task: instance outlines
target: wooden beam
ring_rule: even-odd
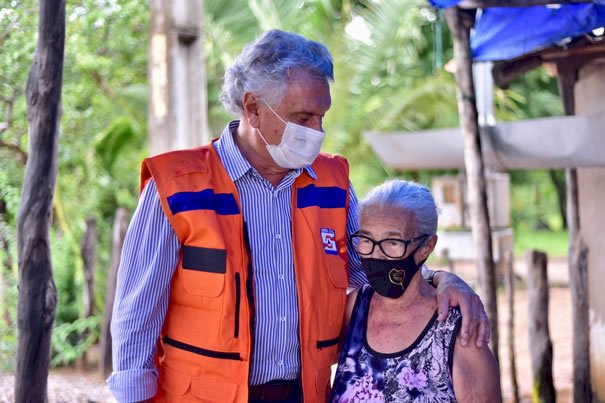
[[[594,42],[586,40],[576,41],[574,45],[568,45],[564,47],[558,46],[554,46],[544,50],[541,53],[541,58],[546,61],[557,61],[561,59],[575,58],[582,56],[594,55],[594,57],[598,57],[605,56],[605,41]]]
[[[594,1],[590,0],[464,0],[456,5],[462,9],[482,9],[496,7],[521,7],[542,6],[552,4],[568,4],[591,3]]]
[[[507,88],[510,83],[520,76],[542,65],[542,58],[538,55],[534,55],[525,57],[503,62],[495,63],[492,69],[492,74],[496,85],[501,88]]]
[[[514,80],[520,76],[542,65],[549,64],[555,67],[553,70],[557,76],[565,73],[563,70],[575,69],[576,70],[598,58],[605,57],[605,42],[594,43],[588,42],[584,42],[578,46],[562,48],[558,46],[555,46],[532,53],[510,60],[495,63],[492,72],[495,84],[501,88],[505,88]]]

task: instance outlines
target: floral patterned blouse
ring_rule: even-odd
[[[331,403],[373,402],[455,402],[452,379],[453,352],[456,338],[460,328],[462,316],[458,308],[450,308],[447,319],[443,322],[436,321],[437,311],[412,345],[400,352],[385,354],[374,351],[368,344],[366,336],[368,312],[373,291],[367,284],[358,292],[345,342],[341,353],[332,391]]]

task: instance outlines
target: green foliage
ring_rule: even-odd
[[[92,317],[74,320],[73,322],[61,324],[54,327],[53,331],[52,346],[52,353],[51,366],[69,365],[73,363],[78,359],[98,340],[102,316],[90,316]]]
[[[0,286],[0,372],[13,372],[16,363],[17,337],[17,307],[18,297],[17,282],[15,276],[10,273],[3,273]],[[0,252],[0,258],[4,258],[2,250]]]
[[[92,216],[97,219],[99,237],[96,281],[96,311],[103,310],[106,272],[109,265],[113,219],[116,209],[121,206],[131,209],[136,205],[139,164],[145,152],[147,97],[146,83],[149,10],[146,2],[142,0],[123,2],[112,0],[69,0],[66,9],[67,27],[63,81],[61,133],[59,152],[59,169],[55,192],[51,238],[53,272],[58,292],[58,303],[55,322],[58,330],[52,338],[55,344],[54,363],[70,362],[84,350],[98,334],[92,330],[84,341],[75,343],[73,335],[95,327],[99,319],[81,320],[81,306],[83,277],[80,244],[85,228],[85,219]],[[0,214],[0,230],[8,241],[12,257],[16,263],[15,227],[24,165],[16,148],[27,153],[27,119],[24,88],[36,43],[38,2],[33,0],[10,0],[10,7],[0,7],[0,141],[12,147],[0,146],[0,205],[6,206],[6,214]],[[0,329],[2,351],[12,351],[17,327],[14,322]],[[67,338],[74,347],[67,348],[64,340],[56,341],[57,336],[66,332],[72,335]],[[9,299],[3,298],[2,304],[12,303]],[[10,125],[3,129],[10,116]],[[11,360],[1,357],[3,363]]]
[[[511,194],[511,216],[513,227],[517,230],[552,230],[559,231],[563,229],[563,224],[561,216],[558,209],[557,195],[551,183],[547,172],[543,170],[537,170],[533,171],[511,171],[511,180],[514,184]]]
[[[545,229],[560,231],[563,227],[563,219],[561,215],[555,186],[547,170],[516,170],[511,172],[511,214],[513,225],[516,231],[523,231]],[[495,93],[495,110],[497,119],[501,121],[528,119],[562,115],[562,102],[558,94],[557,83],[555,78],[548,76],[543,68],[539,68],[514,81],[508,90],[497,89]],[[564,181],[560,171],[554,174]]]
[[[390,176],[399,175],[430,184],[431,176],[443,172],[395,172],[383,166],[362,137],[365,132],[375,131],[390,132],[413,131],[458,125],[454,77],[435,66],[435,60],[452,58],[451,41],[445,28],[441,37],[436,36],[444,23],[424,1],[308,0],[295,2],[270,0],[205,0],[204,37],[210,131],[218,135],[231,117],[224,112],[218,100],[224,71],[244,45],[266,29],[279,28],[300,33],[325,44],[332,53],[335,65],[335,81],[332,85],[332,106],[323,123],[327,133],[324,150],[348,157],[351,167],[351,178],[360,197],[370,188]],[[96,279],[96,312],[103,310],[105,283],[109,265],[113,219],[118,206],[134,211],[137,201],[140,161],[146,156],[147,114],[147,48],[150,13],[145,0],[69,0],[67,4],[67,28],[58,177],[55,192],[51,238],[53,269],[58,295],[55,331],[53,337],[53,366],[73,362],[96,338],[100,318],[81,319],[81,306],[83,277],[80,244],[88,217],[96,217],[99,236]],[[10,0],[10,7],[0,7],[0,124],[12,117],[9,127],[0,126],[0,140],[11,147],[0,146],[0,205],[5,206],[6,214],[0,214],[0,233],[8,242],[12,260],[16,262],[15,226],[24,167],[22,156],[28,150],[27,125],[24,86],[36,43],[38,2],[31,0]],[[554,81],[541,70],[496,93],[498,120],[507,120],[551,115],[561,113]],[[513,172],[512,202],[514,226],[529,231],[541,222],[554,229],[562,228],[546,173]],[[16,335],[14,319],[0,325],[0,354],[14,352]],[[3,306],[16,309],[16,286],[7,287]],[[440,38],[444,47],[443,53],[434,53]],[[1,363],[11,361],[0,355]]]
[[[514,236],[515,238],[515,254],[520,257],[524,252],[531,249],[537,249],[544,252],[550,257],[559,257],[566,256],[568,251],[568,235],[567,231],[551,231],[547,230],[537,231],[531,231],[525,228],[515,230]]]
[[[70,323],[79,318],[80,315],[81,299],[80,285],[82,280],[82,272],[76,268],[83,266],[77,253],[77,245],[73,240],[61,235],[54,233],[51,236],[53,274],[57,291],[57,309],[55,315],[55,322],[58,324]]]

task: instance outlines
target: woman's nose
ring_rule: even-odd
[[[384,259],[388,257],[382,252],[382,250],[378,244],[377,243],[374,247],[374,249],[371,254],[370,257],[376,259]]]

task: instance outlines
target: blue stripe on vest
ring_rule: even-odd
[[[173,214],[187,211],[198,210],[213,210],[220,215],[233,215],[241,213],[233,194],[229,193],[214,193],[213,189],[206,189],[198,192],[182,192],[176,193],[168,197],[168,204]]]
[[[343,208],[346,206],[347,190],[337,187],[317,187],[314,185],[310,185],[306,187],[298,189],[297,194],[297,208],[303,208],[315,206],[322,208]]]

